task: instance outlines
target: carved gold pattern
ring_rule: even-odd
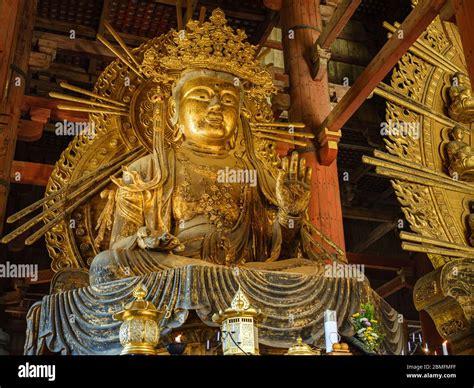
[[[462,59],[462,49],[459,45],[459,38],[452,35],[458,32],[454,29],[447,29],[445,34],[440,18],[436,18],[417,41],[416,48],[423,48],[420,55],[415,55],[413,51],[404,55],[392,75],[391,86],[402,98],[398,102],[387,101],[386,122],[405,123],[418,123],[418,133],[409,132],[404,136],[389,133],[386,146],[389,153],[405,160],[420,164],[447,177],[445,147],[449,140],[447,124],[452,122],[449,118],[443,119],[446,115],[446,93],[451,84],[452,72],[448,72],[445,65],[434,66],[437,60],[441,63],[440,57],[452,62],[455,67],[465,68]],[[419,184],[402,179],[393,180],[394,188],[405,215],[412,229],[423,236],[434,237],[442,241],[467,244],[465,218],[468,214],[467,199],[472,198],[467,187],[465,193],[454,192],[440,185],[428,185],[420,178]],[[435,268],[440,267],[451,259],[445,255],[430,253],[429,256]],[[421,114],[413,112],[413,102],[419,103],[427,113]],[[435,112],[429,116],[428,111]],[[430,61],[425,60],[429,55]],[[397,178],[401,178],[398,173]]]
[[[468,111],[470,94],[466,92],[459,110],[448,109],[457,90],[453,90],[452,77],[460,72],[466,73],[464,57],[458,31],[452,24],[443,22],[437,17],[403,57],[393,72],[390,86],[382,84],[374,92],[387,99],[386,121],[398,124],[405,122],[418,124],[418,132],[388,132],[386,147],[389,154],[375,152],[373,157],[363,157],[366,162],[375,165],[378,173],[392,178],[392,184],[406,218],[415,233],[401,233],[404,249],[426,253],[435,269],[418,280],[414,289],[414,302],[417,310],[425,310],[432,318],[439,333],[450,342],[455,353],[472,353],[472,344],[468,338],[472,337],[474,294],[474,264],[470,246],[468,225],[469,209],[474,193],[469,173],[471,161],[472,128],[456,121]],[[383,24],[393,34],[400,24],[391,25]],[[461,127],[456,136],[452,135],[454,127]],[[463,138],[460,132],[470,134],[469,139]]]

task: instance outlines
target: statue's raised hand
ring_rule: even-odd
[[[178,252],[182,250],[185,247],[179,242],[178,238],[167,232],[162,232],[151,230],[146,227],[142,227],[137,231],[138,241],[138,246],[143,249],[148,249],[162,251],[170,251],[174,250]]]
[[[276,196],[278,205],[280,209],[285,215],[298,217],[303,214],[309,205],[310,195],[310,186],[312,170],[311,167],[306,167],[306,159],[300,158],[297,152],[293,151],[290,158],[286,157],[282,159],[282,167],[279,172],[276,184]]]

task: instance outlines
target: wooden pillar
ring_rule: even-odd
[[[21,105],[25,87],[25,78],[28,68],[28,61],[33,33],[36,8],[36,0],[1,0],[0,5],[0,12],[2,19],[0,26],[0,155],[0,234],[2,234],[9,189],[10,172],[15,149],[21,110]]]
[[[290,75],[290,87],[291,107],[289,111],[289,121],[295,121],[304,122],[308,128],[314,131],[318,128],[330,112],[329,88],[327,76],[319,81],[313,80],[311,75],[309,55],[314,44],[320,34],[322,27],[322,23],[319,0],[283,0],[281,12],[281,20],[286,72]],[[301,155],[305,157],[309,166],[313,167],[312,188],[312,197],[309,211],[312,224],[330,238],[340,247],[344,250],[344,242],[342,217],[336,161],[327,167],[319,164],[315,150],[301,151]]]

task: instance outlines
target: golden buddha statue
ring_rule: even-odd
[[[465,132],[463,128],[456,126],[450,132],[452,139],[446,146],[446,150],[449,164],[448,169],[449,173],[453,178],[465,181],[474,181],[474,153],[469,145],[464,140]]]
[[[449,117],[459,122],[468,123],[474,122],[474,98],[472,95],[472,89],[470,79],[466,74],[457,71],[452,78],[452,85],[449,89],[449,94],[451,101],[451,103],[448,108]]]
[[[90,286],[50,295],[31,309],[28,318],[28,336],[24,353],[37,355],[46,346],[49,350],[69,354],[119,354],[118,325],[111,317],[132,299],[133,291],[139,283],[146,287],[150,301],[161,310],[167,310],[166,318],[160,324],[165,334],[183,325],[192,311],[206,327],[217,326],[212,320],[212,315],[228,307],[237,289],[241,288],[262,314],[259,326],[259,342],[268,347],[285,348],[291,346],[297,333],[307,342],[321,345],[324,338],[324,310],[336,310],[342,332],[349,334],[352,329],[349,318],[362,301],[372,300],[377,306],[378,318],[386,332],[384,348],[387,353],[399,353],[405,344],[399,315],[370,288],[366,278],[327,275],[327,264],[345,259],[336,245],[310,224],[306,213],[310,199],[311,170],[296,151],[280,160],[271,144],[285,136],[310,137],[302,133],[282,131],[286,124],[273,124],[268,98],[274,90],[271,75],[256,58],[255,47],[246,42],[244,32],[229,27],[222,11],[216,8],[208,22],[189,21],[185,30],[170,32],[145,44],[131,60],[140,66],[135,70],[143,79],[132,88],[135,94],[129,98],[136,112],[150,112],[146,120],[137,119],[136,113],[130,115],[149,137],[148,153],[123,168],[122,175],[111,178],[115,186],[101,193],[107,204],[102,205],[97,227],[98,233],[94,243],[98,253],[91,261],[89,270]],[[113,68],[106,74],[117,77],[112,83],[115,89],[121,88],[120,72]],[[101,249],[107,229],[111,227],[108,247]],[[99,117],[99,131],[113,124]],[[324,250],[324,244],[337,249],[337,254]],[[105,96],[110,102],[111,94],[109,89]]]
[[[260,168],[249,144],[252,140],[249,126],[241,116],[242,99],[245,92],[242,86],[235,86],[235,75],[204,69],[191,69],[181,75],[172,92],[175,107],[172,121],[177,127],[179,146],[167,155],[167,166],[160,166],[156,153],[142,157],[124,170],[123,177],[114,181],[118,186],[115,203],[115,213],[111,239],[111,249],[100,253],[93,261],[90,270],[91,285],[189,264],[245,265],[250,262],[261,262],[260,269],[266,268],[265,263],[277,260],[296,258],[302,220],[310,199],[311,168],[306,167],[305,158],[299,158],[297,152],[283,159],[276,181],[266,169]],[[159,180],[160,173],[164,168],[168,169],[166,181]],[[299,265],[317,265],[298,259]],[[232,172],[236,179],[230,179]]]

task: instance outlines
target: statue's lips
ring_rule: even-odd
[[[223,122],[223,115],[221,114],[216,114],[212,113],[214,114],[208,114],[205,119],[205,122],[213,126],[220,126]]]

